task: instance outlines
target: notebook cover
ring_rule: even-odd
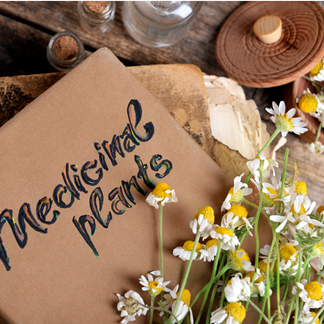
[[[159,268],[158,237],[158,210],[148,205],[145,199],[157,182],[167,182],[175,191],[179,201],[164,207],[164,238],[165,280],[171,280],[170,289],[180,282],[186,263],[172,255],[173,248],[195,238],[189,227],[189,222],[200,208],[209,204],[215,209],[216,219],[220,219],[220,207],[231,185],[214,162],[175,121],[167,111],[119,61],[107,48],[99,50],[36,99],[0,129],[0,239],[0,272],[1,276],[0,295],[0,322],[9,323],[117,323],[122,320],[116,308],[118,301],[116,293],[122,294],[131,289],[137,291],[149,304],[149,296],[144,294],[138,281],[141,275]],[[195,261],[187,286],[194,294],[209,278],[211,264]],[[145,323],[148,318],[140,317],[137,323]]]

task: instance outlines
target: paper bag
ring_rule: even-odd
[[[122,321],[116,308],[118,301],[116,293],[122,294],[131,289],[137,291],[148,304],[150,299],[141,291],[138,279],[147,272],[159,269],[158,236],[158,211],[146,203],[145,198],[158,182],[167,182],[175,191],[179,201],[164,206],[164,238],[165,280],[171,280],[170,289],[180,283],[186,263],[172,255],[172,250],[186,241],[195,239],[188,225],[199,209],[207,205],[212,206],[220,219],[220,207],[231,185],[214,162],[175,121],[164,108],[118,60],[108,49],[100,49],[20,112],[0,129],[0,230],[0,271],[1,275],[0,296],[0,319],[5,323],[116,323]],[[211,264],[195,262],[187,286],[194,294],[210,279]],[[137,323],[144,323],[147,319],[141,316]]]

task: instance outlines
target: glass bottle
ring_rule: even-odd
[[[83,61],[85,56],[84,47],[79,37],[71,32],[61,32],[53,36],[50,41],[47,48],[47,58],[49,62],[54,69],[58,71],[64,72],[69,71]]]
[[[81,26],[85,31],[93,33],[99,32],[100,33],[105,33],[110,27],[114,19],[115,15],[116,6],[115,1],[79,1],[78,4],[79,21]]]
[[[123,8],[123,22],[126,29],[131,36],[138,42],[143,45],[150,47],[166,47],[174,44],[181,40],[185,35],[190,24],[199,11],[202,5],[202,1],[124,1]]]

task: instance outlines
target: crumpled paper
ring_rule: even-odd
[[[243,172],[248,172],[246,162],[254,158],[270,137],[266,130],[266,125],[261,122],[260,115],[254,100],[246,100],[243,88],[236,82],[228,78],[214,76],[204,75],[204,79],[207,93],[210,116],[211,128],[212,135],[216,141],[213,154],[216,161],[220,166],[225,174],[231,177],[235,177]],[[270,158],[270,148],[268,148],[261,154]]]

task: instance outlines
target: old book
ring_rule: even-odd
[[[180,282],[186,264],[172,255],[173,248],[194,237],[188,224],[200,207],[209,205],[214,208],[219,222],[221,205],[231,185],[215,163],[181,127],[137,79],[117,59],[108,49],[100,49],[15,116],[0,129],[0,184],[0,244],[1,273],[0,306],[2,321],[10,323],[118,323],[121,319],[116,307],[118,300],[115,293],[123,294],[130,289],[138,291],[149,304],[148,297],[142,294],[138,279],[142,274],[159,268],[158,239],[158,211],[144,201],[157,182],[167,182],[176,192],[179,202],[164,206],[165,280],[171,280],[171,289]],[[197,261],[194,265],[187,287],[194,293],[209,279],[210,264]],[[138,323],[145,323],[145,318],[140,316]]]

